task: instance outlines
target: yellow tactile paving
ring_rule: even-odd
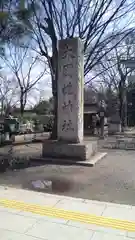
[[[92,215],[78,212],[68,211],[63,209],[59,209],[54,207],[42,206],[33,204],[29,204],[24,202],[16,201],[14,200],[0,199],[0,206],[7,207],[5,208],[10,208],[32,213],[41,215],[53,217],[60,218],[67,220],[71,220],[80,222],[85,223],[98,225],[99,226],[112,228],[121,230],[125,230],[131,232],[135,232],[135,222],[130,222],[128,221],[115,219],[101,216]]]

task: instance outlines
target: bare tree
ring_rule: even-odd
[[[38,55],[27,47],[27,48],[16,46],[18,45],[14,46],[12,44],[8,44],[7,48],[6,49],[6,54],[1,58],[3,59],[5,64],[5,68],[9,69],[13,77],[12,81],[16,83],[18,86],[18,90],[20,106],[21,115],[23,115],[26,104],[27,103],[28,95],[40,80],[43,78],[46,71],[46,66],[45,61],[42,60],[41,56]]]
[[[57,44],[58,40],[67,38],[71,38],[77,36],[81,38],[84,43],[84,49],[85,58],[84,71],[86,76],[101,59],[117,45],[126,34],[133,30],[127,30],[126,26],[121,26],[119,20],[123,18],[126,14],[134,8],[133,2],[129,4],[127,0],[120,0],[116,6],[114,0],[57,0],[59,1],[51,0],[41,0],[37,3],[35,0],[31,0],[32,5],[34,13],[33,21],[33,25],[34,39],[38,44],[38,48],[41,54],[47,59],[50,70],[52,81],[52,91],[54,99],[55,107],[55,116],[54,127],[52,137],[57,139],[57,79],[58,75],[57,71],[58,55]],[[117,42],[110,45],[110,43],[114,38],[115,40],[117,36]]]
[[[17,103],[16,94],[17,90],[17,86],[15,82],[13,82],[11,78],[8,76],[7,76],[2,72],[1,71],[0,78],[0,105],[1,115],[6,114],[7,110],[10,107],[8,106],[12,107]]]
[[[96,75],[104,85],[105,86],[117,93],[119,101],[119,113],[123,131],[127,124],[127,106],[126,93],[128,85],[128,76],[132,74],[133,70],[133,69],[125,67],[122,63],[122,59],[127,60],[135,57],[135,38],[133,34],[128,34],[130,35],[126,38],[118,45],[108,54],[101,60],[95,69]]]

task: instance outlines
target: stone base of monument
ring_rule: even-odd
[[[108,128],[108,133],[109,135],[113,135],[117,133],[120,133],[121,131],[121,124],[119,123],[109,123]]]
[[[121,123],[119,115],[119,114],[116,110],[116,113],[111,116],[108,122],[109,123],[108,126],[108,133],[109,135],[113,135],[118,133],[121,132]]]
[[[43,143],[42,154],[42,161],[43,159],[46,161],[53,163],[76,163],[80,165],[89,165],[93,166],[94,164],[106,155],[106,153],[97,153],[97,142],[95,141],[79,143],[68,143],[60,141],[55,141],[47,140]]]

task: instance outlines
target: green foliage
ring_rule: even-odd
[[[25,9],[24,0],[17,1],[11,0],[0,0],[0,54],[4,52],[3,50],[6,43],[10,41],[14,41],[24,37],[30,34],[30,29],[31,25],[29,19],[31,18],[32,10],[31,12],[29,5],[27,9],[26,7]]]
[[[41,101],[37,104],[34,106],[33,111],[37,113],[38,114],[48,114],[52,112],[52,102],[50,101],[44,100],[42,101]]]

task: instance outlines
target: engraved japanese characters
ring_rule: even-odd
[[[67,141],[72,142],[81,142],[83,139],[83,51],[83,47],[82,42],[77,37],[73,39],[68,39],[59,41],[59,62],[58,67],[59,65],[58,72],[58,139]]]

